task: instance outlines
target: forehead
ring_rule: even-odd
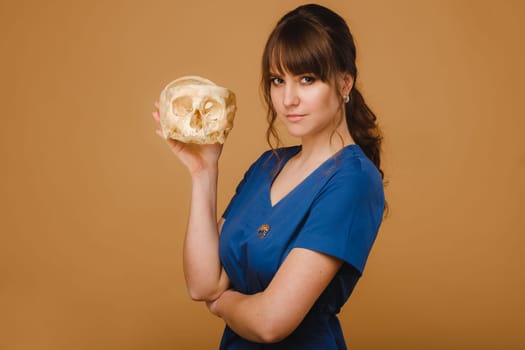
[[[278,46],[273,49],[268,57],[268,61],[269,73],[273,75],[288,75],[295,76],[307,74],[312,75],[326,82],[333,80],[333,73],[330,65],[312,52],[305,50],[296,50],[278,45]]]
[[[312,65],[312,62],[310,62],[300,55],[295,54],[289,50],[283,48],[282,47],[280,51],[277,47],[272,53],[269,58],[269,63],[270,71],[281,74],[287,74],[296,75],[308,72],[317,73],[317,69]]]
[[[337,87],[338,85],[337,79],[338,75],[337,73],[327,77],[324,79],[318,73],[306,70],[297,72],[293,72],[282,66],[272,65],[269,70],[269,77],[281,77],[279,78],[288,77],[293,78],[307,76],[313,77],[317,79],[321,82],[332,87]]]

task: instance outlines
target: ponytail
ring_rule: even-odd
[[[349,103],[346,106],[346,120],[349,131],[354,141],[359,145],[366,155],[375,165],[380,173],[382,178],[384,178],[384,173],[380,166],[381,143],[383,138],[380,129],[376,122],[376,116],[366,103],[363,97],[357,88],[354,86],[351,91]]]

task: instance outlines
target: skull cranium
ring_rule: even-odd
[[[210,80],[196,76],[185,76],[170,82],[161,93],[159,102],[160,124],[164,138],[171,138],[184,142],[201,144],[224,143],[227,136],[233,125],[233,121],[236,109],[236,101],[235,94],[228,89],[218,86]]]

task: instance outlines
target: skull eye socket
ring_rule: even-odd
[[[209,100],[204,101],[202,109],[203,115],[204,115],[210,118],[218,118],[220,114],[219,114],[221,110],[221,104],[216,101],[212,99],[207,99]]]
[[[177,98],[172,101],[172,108],[173,114],[174,114],[178,116],[184,116],[192,112],[193,110],[193,101],[191,97],[187,96],[182,96]]]

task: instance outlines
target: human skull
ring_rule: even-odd
[[[159,102],[160,124],[164,138],[175,139],[187,143],[205,144],[224,143],[227,136],[233,125],[233,121],[236,109],[236,98],[233,92],[223,87],[218,86],[210,80],[197,76],[185,76],[170,82],[161,93]]]

